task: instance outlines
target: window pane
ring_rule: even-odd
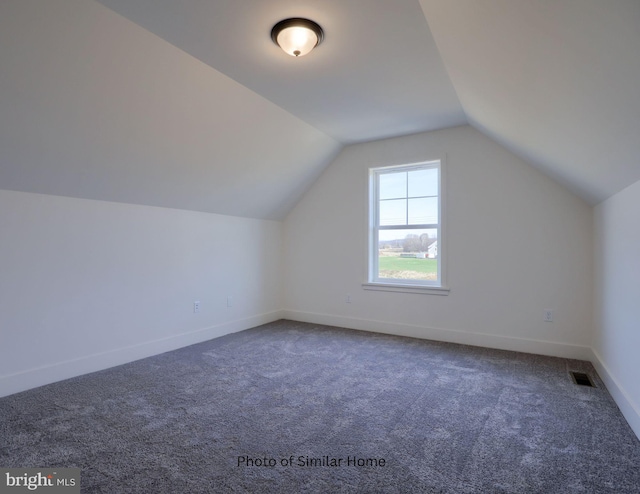
[[[408,190],[409,197],[438,196],[438,168],[428,168],[430,169],[416,170],[408,172],[409,185]]]
[[[411,284],[419,286],[440,286],[442,282],[442,275],[439,271],[441,261],[438,256],[439,216],[441,212],[439,182],[442,164],[437,160],[427,162],[381,168],[370,168],[371,187],[370,206],[371,217],[375,222],[371,225],[370,238],[376,240],[370,244],[369,264],[369,280],[374,283],[403,284]]]
[[[407,172],[400,172],[396,173],[384,173],[379,175],[379,199],[388,199],[405,198],[407,191]]]
[[[406,225],[407,220],[406,216],[407,210],[406,199],[394,199],[392,200],[388,200],[380,201],[379,206],[380,207],[379,214],[380,219],[378,223],[382,226],[399,225]]]
[[[438,281],[438,253],[437,230],[433,229],[408,229],[404,230],[379,230],[378,259],[378,279],[397,279],[431,281]]]
[[[408,225],[425,224],[438,224],[438,201],[437,197],[428,197],[430,198],[408,199]]]

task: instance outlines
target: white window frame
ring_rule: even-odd
[[[440,158],[421,162],[389,166],[375,167],[369,169],[369,211],[368,260],[367,268],[368,276],[368,281],[363,284],[363,288],[370,290],[446,295],[450,292],[445,282],[446,241],[444,237],[444,159]],[[379,178],[382,174],[416,170],[438,168],[438,224],[428,224],[389,226],[379,226]],[[437,258],[438,268],[438,280],[419,280],[378,278],[379,230],[438,229],[438,254]]]

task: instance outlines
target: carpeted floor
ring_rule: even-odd
[[[91,493],[359,492],[464,493],[640,493],[640,444],[591,366],[585,362],[412,339],[285,321],[278,322],[121,366],[0,399],[0,467],[79,467],[82,471],[82,492]],[[595,381],[597,388],[578,386],[569,378],[569,370],[586,371]]]

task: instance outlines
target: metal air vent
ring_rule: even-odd
[[[595,387],[592,380],[588,374],[574,371],[571,371],[570,374],[572,379],[575,384],[583,386],[591,387]]]

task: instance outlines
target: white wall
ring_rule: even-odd
[[[595,207],[595,301],[593,350],[598,371],[636,434],[640,437],[640,317],[640,203],[640,185],[639,181]]]
[[[0,396],[151,355],[278,319],[281,305],[281,223],[180,210],[0,190]],[[194,300],[201,300],[201,313],[193,314]],[[227,308],[227,295],[233,296],[233,307]]]
[[[349,146],[345,148],[285,220],[285,315],[292,319],[537,353],[590,359],[592,287],[592,210],[587,204],[494,142],[468,126]],[[360,283],[366,280],[367,198],[368,167],[416,162],[445,157],[446,189],[446,241],[449,296],[364,291]],[[543,309],[554,309],[554,323],[543,322]],[[351,304],[345,303],[346,294],[351,295]]]

